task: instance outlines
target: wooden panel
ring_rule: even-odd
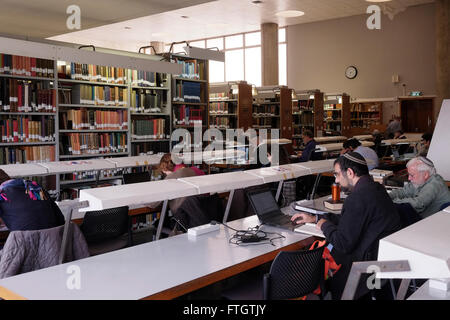
[[[348,95],[343,95],[342,98],[342,118],[341,125],[342,123],[341,134],[344,136],[349,136],[350,134],[350,125],[351,127],[350,120],[351,115],[350,108],[350,96]]]
[[[252,103],[253,105],[252,89],[251,85],[244,82],[238,84],[239,91],[238,104],[238,121],[237,128],[241,128],[245,131],[252,126]]]
[[[315,137],[319,136],[323,136],[324,124],[323,118],[324,114],[324,93],[322,92],[316,92],[315,94],[314,107],[314,135]]]
[[[426,132],[432,132],[434,128],[433,107],[434,98],[422,98],[400,98],[400,109],[402,121],[402,128],[404,132],[415,132],[419,133]]]

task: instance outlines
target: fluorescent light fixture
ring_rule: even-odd
[[[163,73],[182,74],[182,69],[181,65],[156,60],[150,56],[131,52],[97,48],[95,52],[91,51],[77,49],[74,44],[73,48],[69,45],[65,46],[58,44],[52,44],[23,40],[0,37],[0,45],[3,53],[22,56],[26,56],[44,59],[64,61],[98,65],[103,66],[112,66],[130,69],[150,71]]]
[[[188,57],[200,59],[211,60],[225,62],[225,56],[224,52],[213,50],[205,49],[194,47],[187,46],[183,48],[185,51]]]
[[[275,15],[279,17],[288,18],[304,16],[302,15],[306,14],[302,11],[296,10],[284,10],[286,11],[281,11],[276,13]]]

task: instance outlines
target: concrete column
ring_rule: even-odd
[[[436,0],[436,47],[437,89],[437,98],[435,102],[435,122],[437,119],[443,99],[450,99],[450,0]]]
[[[164,53],[165,51],[165,44],[164,42],[156,41],[151,41],[150,45],[154,47],[156,51],[156,54]],[[153,50],[151,50],[151,54],[154,54]]]
[[[261,25],[261,47],[262,81],[262,86],[279,85],[278,64],[278,25],[275,23],[265,23]]]

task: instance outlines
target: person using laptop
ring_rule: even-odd
[[[333,299],[340,299],[353,262],[358,261],[368,261],[377,259],[379,240],[397,231],[401,228],[400,218],[396,207],[385,189],[381,184],[374,182],[368,171],[367,162],[361,154],[354,152],[347,152],[334,161],[334,174],[336,182],[341,185],[342,190],[351,192],[344,200],[341,215],[330,215],[321,219],[305,213],[294,214],[291,220],[297,223],[317,223],[316,227],[321,230],[332,247],[331,253],[336,262],[342,265],[340,270],[330,279],[330,288]],[[360,297],[369,292],[365,281],[361,279],[356,295]]]

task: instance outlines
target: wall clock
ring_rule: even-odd
[[[345,75],[348,79],[352,79],[356,78],[356,77],[358,73],[357,68],[354,66],[349,66],[345,71]]]

